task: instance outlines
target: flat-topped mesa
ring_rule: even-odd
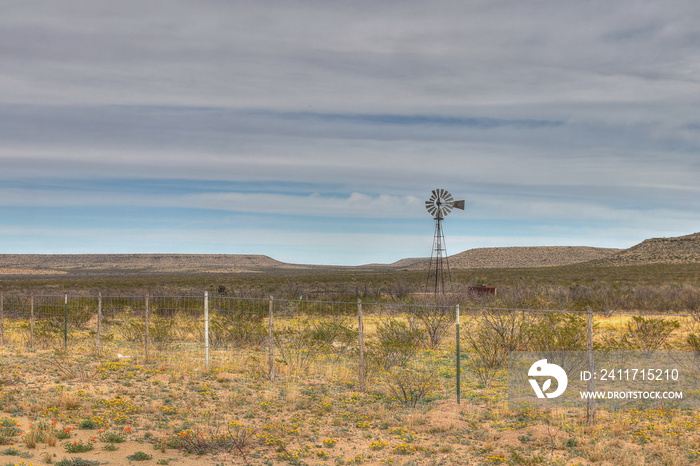
[[[526,268],[559,266],[587,262],[608,257],[620,251],[620,249],[600,248],[580,246],[535,246],[529,247],[478,248],[465,251],[449,257],[450,267],[454,269],[508,268]],[[411,268],[417,269],[426,268],[425,262],[418,264],[411,264]]]
[[[6,254],[0,256],[0,273],[11,274],[20,270],[24,273],[47,274],[55,273],[124,272],[230,272],[255,271],[276,268],[293,268],[298,266],[281,262],[264,255],[214,254]]]
[[[653,264],[658,263],[677,264],[700,263],[700,233],[692,234],[678,237],[660,238],[656,238],[648,239],[630,248],[613,255],[601,262],[605,264],[613,265]]]

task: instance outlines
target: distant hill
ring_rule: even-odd
[[[402,268],[406,268],[429,260],[429,258],[405,258],[388,265],[391,267]]]
[[[449,257],[449,264],[451,269],[507,268],[548,267],[566,265],[604,259],[621,251],[620,249],[602,248],[579,246],[543,246],[539,247],[512,247],[490,248],[478,248],[465,251]],[[408,267],[415,269],[427,269],[428,262],[424,261]]]
[[[212,272],[234,273],[239,272],[256,272],[274,268],[293,268],[304,267],[284,263],[263,255],[197,254],[6,254],[0,255],[0,274],[54,274],[77,273],[145,273]]]
[[[0,254],[0,275],[14,275],[107,274],[200,273],[222,273],[267,272],[277,270],[301,271],[308,270],[322,271],[357,270],[425,270],[429,264],[429,258],[406,258],[391,264],[372,264],[356,267],[324,266],[292,264],[281,262],[264,255],[208,254]],[[649,239],[626,250],[617,249],[574,246],[512,247],[471,249],[449,257],[449,264],[452,269],[549,267],[567,265],[585,262],[605,266],[663,263],[671,264],[700,263],[700,233],[672,238],[659,238]]]
[[[700,233],[696,233],[678,237],[648,239],[628,249],[623,250],[598,262],[607,265],[623,265],[646,264],[660,263],[675,264],[700,263]]]

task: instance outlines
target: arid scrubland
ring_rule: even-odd
[[[209,367],[205,366],[204,323],[200,296],[151,295],[147,321],[142,297],[103,297],[103,320],[96,319],[97,302],[93,296],[71,297],[66,308],[62,296],[34,296],[34,322],[26,316],[30,296],[5,292],[0,391],[0,464],[28,464],[213,464],[690,464],[700,461],[700,417],[695,410],[657,405],[598,411],[598,421],[590,425],[583,409],[519,407],[508,403],[506,360],[512,350],[581,350],[585,344],[585,309],[595,310],[595,341],[598,348],[696,351],[700,348],[699,289],[689,281],[661,284],[594,283],[571,285],[520,282],[499,288],[497,295],[454,294],[437,300],[399,288],[400,283],[370,283],[342,301],[304,298],[304,283],[268,282],[275,292],[302,293],[294,299],[274,299],[274,328],[269,333],[269,298],[232,298],[230,284],[211,285],[209,325]],[[461,305],[461,404],[456,404],[455,304]],[[363,314],[363,350],[361,359],[357,297],[361,297]],[[328,298],[338,298],[341,289],[327,285]],[[249,295],[263,294],[251,285]],[[642,315],[644,311],[659,312],[663,315]],[[392,292],[372,292],[380,287]]]
[[[436,300],[426,292],[424,271],[341,268],[288,269],[250,273],[212,273],[66,274],[59,276],[5,276],[0,284],[3,300],[0,371],[0,464],[268,464],[401,464],[405,465],[526,464],[640,464],[679,465],[700,463],[700,416],[694,408],[653,404],[598,411],[595,424],[587,422],[586,409],[525,407],[508,403],[506,359],[511,351],[582,350],[586,344],[586,310],[593,311],[595,349],[700,351],[700,268],[697,263],[604,265],[589,263],[555,267],[452,270],[454,293]],[[462,316],[460,345],[461,403],[456,402],[455,306],[459,303]],[[497,288],[496,295],[475,293],[470,287],[485,284]],[[209,296],[209,321],[205,331],[203,291]],[[272,333],[269,318],[270,296],[274,296]],[[362,330],[359,323],[358,299],[363,313]]]

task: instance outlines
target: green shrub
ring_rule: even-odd
[[[56,463],[56,466],[96,466],[100,464],[100,461],[92,461],[77,457],[70,459],[64,459]]]
[[[78,426],[80,429],[84,429],[88,430],[95,429],[99,426],[92,420],[88,419],[81,420]]]
[[[13,442],[12,438],[15,437],[21,433],[21,429],[17,426],[18,422],[17,420],[12,418],[2,417],[0,420],[0,445],[8,444]]]
[[[63,444],[63,446],[67,453],[80,453],[90,451],[94,449],[94,445],[91,442],[85,443],[81,440],[79,441],[67,442]]]
[[[127,456],[128,457],[126,458],[132,461],[148,461],[152,459],[152,455],[150,455],[140,451],[139,451]]]
[[[123,432],[104,432],[99,436],[99,440],[105,443],[124,443],[127,439],[127,433],[122,431]]]
[[[531,351],[549,352],[558,351],[579,351],[586,350],[587,346],[586,327],[586,317],[579,314],[552,312],[547,312],[540,316],[532,322],[528,331],[533,335],[529,338]]]
[[[117,331],[122,338],[124,340],[128,342],[142,342],[145,335],[145,323],[142,319],[131,317],[124,317],[117,326]]]
[[[384,370],[388,370],[394,367],[404,367],[414,358],[420,348],[424,334],[423,329],[413,328],[406,322],[394,319],[390,319],[380,323],[377,327],[377,340],[371,344],[368,356],[375,364]]]
[[[436,392],[440,387],[435,377],[431,372],[407,367],[397,367],[388,372],[385,378],[385,382],[389,389],[393,397],[403,404],[410,407],[415,407],[420,403],[424,402]]]
[[[263,345],[267,338],[268,332],[264,322],[264,315],[257,313],[247,313],[236,311],[230,311],[226,312],[214,312],[210,314],[209,334],[210,344],[214,347],[224,347],[231,346],[235,347],[256,346]]]
[[[453,327],[456,315],[456,310],[449,300],[439,298],[436,306],[420,306],[412,307],[410,311],[412,317],[419,322],[423,328],[424,343],[427,348],[434,349],[438,347]]]
[[[640,350],[648,352],[652,352],[664,347],[672,332],[680,327],[680,322],[664,318],[637,316],[632,316],[632,321],[627,323],[626,332],[619,341],[611,338],[606,339],[606,343],[611,349],[632,350]]]
[[[156,346],[162,349],[166,348],[173,342],[176,335],[175,329],[177,328],[173,324],[173,319],[157,315],[152,315],[149,320],[149,335],[150,341],[156,344]]]
[[[514,351],[527,349],[534,335],[533,328],[535,318],[531,313],[505,310],[485,310],[478,315],[474,321],[474,326],[465,333],[468,347],[471,352],[472,369],[479,380],[484,384],[488,384],[499,370],[507,364],[510,354]]]
[[[692,351],[696,352],[700,352],[700,335],[694,333],[689,335],[686,338],[686,342]]]
[[[325,319],[312,321],[309,331],[309,336],[312,342],[320,347],[324,352],[336,354],[339,357],[347,353],[357,345],[358,331],[351,328],[343,317],[332,319]]]
[[[13,447],[9,447],[11,448],[7,448],[1,451],[0,454],[10,456],[20,456],[21,452],[15,448]]]
[[[292,325],[274,332],[275,345],[279,353],[282,363],[287,365],[292,373],[302,374],[308,370],[311,364],[323,350],[323,343],[314,339],[314,335],[313,330],[308,322],[303,322],[297,325]]]

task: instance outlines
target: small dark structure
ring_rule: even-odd
[[[497,295],[497,287],[481,286],[470,286],[467,290],[469,297],[493,296]]]

